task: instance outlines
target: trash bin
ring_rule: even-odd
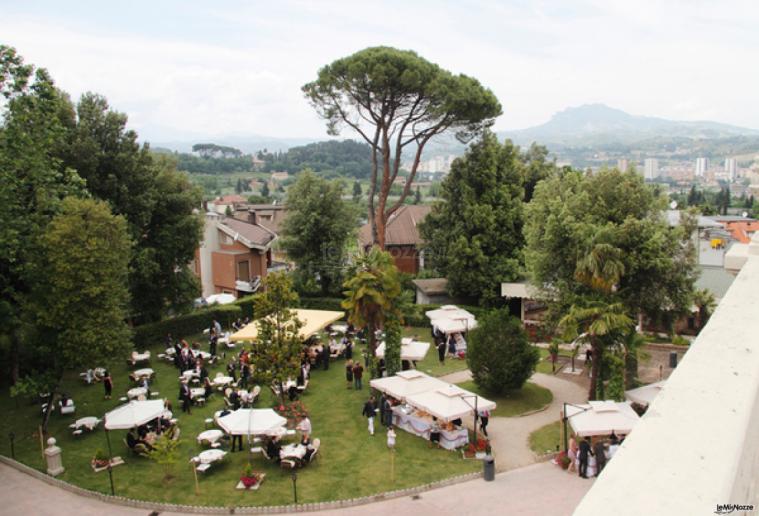
[[[487,454],[483,460],[483,477],[485,481],[493,481],[495,476],[495,463],[493,455]]]
[[[670,368],[677,368],[678,356],[676,352],[670,352],[669,357],[669,364]]]

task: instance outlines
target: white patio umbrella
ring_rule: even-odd
[[[645,406],[647,406],[656,398],[666,382],[663,380],[658,382],[632,389],[625,392],[625,398],[630,401]]]
[[[401,360],[420,361],[424,359],[430,347],[430,343],[415,341],[405,342],[401,344]],[[375,349],[375,355],[379,358],[384,358],[387,343],[383,342]]]
[[[481,397],[471,392],[448,383],[445,388],[410,396],[406,399],[407,403],[444,421],[451,421],[483,410],[493,411],[496,407],[496,403]]]
[[[146,400],[144,401],[132,401],[117,408],[105,414],[105,427],[107,430],[130,429],[147,423],[161,416],[165,410],[163,400]]]
[[[566,405],[566,415],[575,433],[581,437],[601,435],[610,435],[613,431],[618,435],[628,435],[640,418],[636,412],[632,409],[629,402],[599,401],[591,401],[584,405]]]
[[[109,453],[109,459],[108,468],[111,491],[111,495],[115,495],[111,464],[113,457],[108,429],[109,430],[121,430],[130,429],[147,423],[160,417],[165,411],[163,400],[146,400],[144,401],[131,401],[105,414],[105,431]]]
[[[465,332],[476,327],[477,325],[476,319],[473,314],[454,305],[445,305],[438,309],[429,311],[425,313],[430,320],[432,325],[445,334]]]
[[[416,370],[410,370],[397,373],[396,375],[390,377],[380,378],[370,380],[370,386],[375,389],[402,401],[405,401],[408,396],[446,387],[448,384],[438,379]]]
[[[273,409],[239,409],[217,419],[217,424],[227,433],[231,435],[275,435],[281,433],[281,430],[287,422],[285,418],[279,415]]]

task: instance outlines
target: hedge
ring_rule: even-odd
[[[224,328],[229,328],[236,319],[243,317],[243,309],[239,306],[231,304],[199,309],[187,314],[157,322],[139,326],[134,329],[134,343],[137,348],[144,349],[163,342],[167,334],[171,334],[175,339],[199,333],[210,326],[214,319],[218,320]]]
[[[340,311],[345,312],[344,308],[341,306],[342,298],[332,297],[301,297],[299,306],[300,308],[318,310]]]

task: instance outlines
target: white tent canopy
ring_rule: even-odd
[[[145,401],[132,401],[113,410],[105,414],[105,427],[107,430],[130,429],[147,423],[150,421],[160,417],[165,411],[163,400],[147,400]]]
[[[430,320],[433,327],[446,334],[457,333],[463,333],[476,327],[477,323],[474,315],[467,311],[459,308],[454,305],[445,305],[440,308],[435,310],[427,311],[426,315]]]
[[[407,403],[434,416],[443,421],[451,421],[474,413],[475,407],[479,411],[484,410],[493,411],[496,406],[495,402],[485,399],[455,385],[448,384],[444,388],[412,395],[405,399]]]
[[[401,346],[401,360],[420,361],[424,359],[430,347],[430,343],[426,342],[422,342],[403,339]],[[384,358],[386,346],[386,342],[382,342],[376,347],[375,355],[379,358]]]
[[[658,382],[632,389],[625,392],[625,398],[629,401],[645,406],[649,405],[654,400],[661,390],[666,382],[667,381],[660,381]]]
[[[314,334],[320,331],[329,325],[341,319],[345,316],[345,312],[337,311],[314,310],[308,309],[292,309],[295,317],[303,324],[298,333],[301,339],[305,340]],[[249,324],[230,336],[230,341],[255,341],[258,336],[258,319]]]
[[[632,409],[629,402],[599,401],[591,401],[586,405],[566,405],[566,415],[571,426],[576,435],[584,437],[603,435],[609,435],[613,432],[618,435],[628,435],[640,418],[636,412]]]
[[[273,409],[239,409],[217,419],[217,424],[227,433],[233,435],[274,435],[282,433],[283,428],[287,421],[285,418],[279,415]]]
[[[371,387],[404,402],[408,396],[446,387],[448,384],[438,379],[416,370],[409,370],[400,372],[393,376],[389,377],[373,379],[369,382]]]

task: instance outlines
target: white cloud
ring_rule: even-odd
[[[552,113],[571,105],[600,101],[633,113],[683,119],[711,119],[741,125],[758,126],[759,110],[755,93],[759,80],[756,56],[759,49],[759,13],[753,2],[641,2],[613,1],[504,3],[484,1],[465,4],[435,2],[366,4],[331,0],[323,2],[292,1],[268,5],[242,3],[231,7],[180,4],[184,18],[165,31],[136,28],[112,15],[107,22],[53,14],[55,10],[8,11],[0,20],[0,34],[32,63],[49,68],[59,84],[76,97],[86,90],[105,94],[113,106],[129,114],[131,123],[144,137],[161,140],[187,135],[257,134],[275,136],[325,136],[324,128],[300,92],[301,85],[315,78],[319,66],[367,46],[383,44],[412,49],[449,70],[470,74],[495,91],[505,108],[496,128],[524,127],[546,121]]]

